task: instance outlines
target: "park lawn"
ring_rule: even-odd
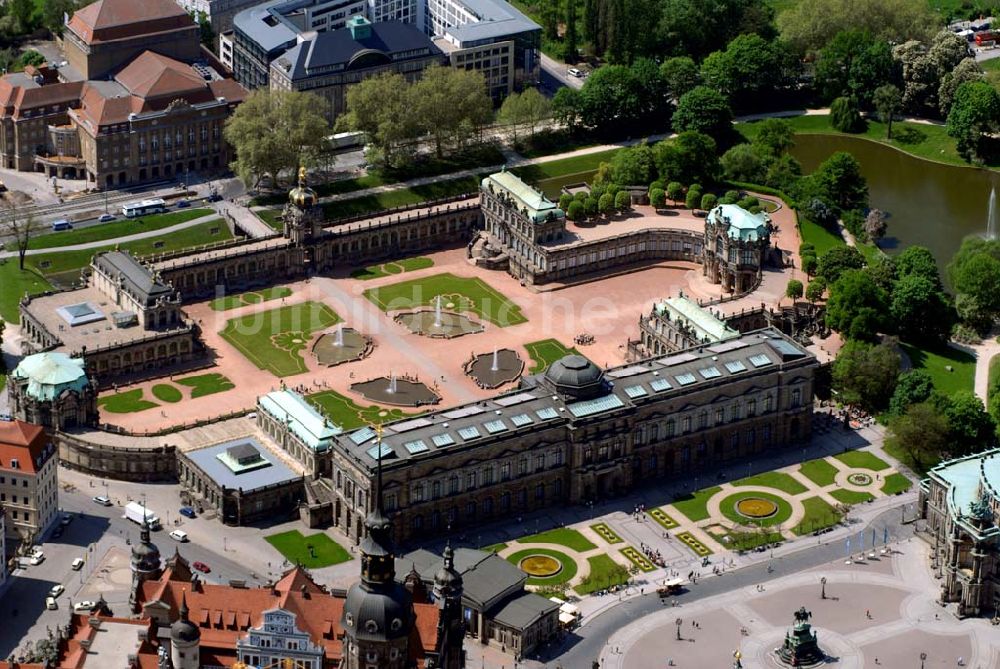
[[[25,270],[20,270],[17,258],[0,259],[0,316],[5,322],[15,324],[19,323],[19,301],[26,294],[36,294],[51,290],[53,286],[30,263],[31,257],[26,258]]]
[[[629,572],[627,568],[617,563],[604,553],[587,559],[589,566],[589,573],[580,584],[574,587],[577,594],[586,595],[612,586],[627,583],[629,576]]]
[[[181,391],[174,386],[169,384],[156,384],[151,388],[152,393],[158,400],[169,403],[175,403],[183,399],[183,395]]]
[[[575,348],[568,348],[555,339],[546,339],[523,344],[533,363],[529,371],[533,374],[544,372],[551,364],[568,355],[574,354],[579,355],[579,351]]]
[[[834,483],[836,475],[839,470],[824,458],[819,458],[802,463],[798,471],[819,486],[824,487]]]
[[[219,373],[205,374],[176,379],[175,383],[192,388],[191,395],[192,399],[229,390],[235,388],[235,384],[225,376]]]
[[[997,383],[1000,382],[1000,354],[996,354],[990,359],[988,373],[988,390],[991,394]]]
[[[829,492],[832,497],[843,504],[852,505],[869,502],[875,498],[872,494],[865,492],[842,489],[837,489]]]
[[[143,411],[154,407],[159,406],[157,403],[143,399],[143,390],[140,388],[105,396],[98,399],[98,405],[106,411],[110,413],[129,413]]]
[[[480,279],[459,277],[449,273],[443,273],[365,290],[363,295],[385,312],[422,306],[431,306],[438,295],[442,295],[445,311],[470,311],[498,326],[503,327],[528,322],[518,306]],[[449,307],[447,302],[452,302],[453,306]]]
[[[281,209],[277,208],[271,209],[252,210],[256,216],[273,229],[279,232],[283,231],[283,222],[280,217],[281,213]]]
[[[389,422],[415,415],[406,413],[398,409],[385,408],[375,405],[364,407],[335,391],[329,390],[311,395],[307,397],[316,404],[321,412],[335,424],[345,430],[352,430],[372,424],[377,424]]]
[[[254,291],[248,291],[240,294],[223,296],[215,299],[210,303],[210,307],[216,311],[221,311],[252,304],[258,304],[264,302],[287,297],[292,294],[292,290],[283,286],[277,286]]]
[[[538,577],[528,576],[525,584],[538,586],[557,585],[569,582],[577,573],[576,560],[559,551],[543,548],[529,548],[516,552],[506,557],[507,561],[520,568],[520,563],[523,559],[532,555],[546,555],[559,561],[563,568],[551,577]]]
[[[771,471],[753,476],[733,481],[732,486],[760,486],[772,488],[794,495],[800,494],[806,492],[808,488],[789,474],[783,472]]]
[[[707,504],[710,498],[722,489],[717,486],[709,488],[703,489],[694,492],[676,500],[670,505],[683,515],[692,521],[697,522],[709,518],[709,513],[707,509]]]
[[[620,149],[615,148],[608,150],[513,168],[511,171],[524,180],[530,182],[535,182],[549,179],[589,173],[597,170],[602,162],[609,162]]]
[[[811,243],[815,248],[817,257],[820,257],[831,249],[847,245],[842,237],[832,232],[825,227],[814,222],[800,217],[798,223],[803,243]]]
[[[881,489],[884,494],[889,495],[894,495],[909,490],[912,485],[912,481],[904,475],[897,472],[886,476],[884,483]]]
[[[352,559],[351,555],[345,549],[335,542],[326,534],[321,532],[308,536],[304,536],[297,530],[290,531],[266,536],[265,540],[284,556],[289,563],[296,564],[308,569],[321,568],[345,562]]]
[[[910,360],[914,369],[925,369],[931,376],[936,390],[944,395],[949,396],[960,390],[973,391],[974,387],[975,367],[975,357],[962,351],[946,346],[934,351],[923,349],[913,345],[901,342],[900,345]],[[945,366],[951,366],[954,370],[949,372]]]
[[[432,259],[424,257],[414,257],[365,267],[354,270],[350,273],[351,278],[362,280],[368,280],[433,267],[435,262]]]
[[[318,302],[308,301],[303,303],[290,305],[229,320],[220,335],[256,366],[279,377],[303,373],[308,370],[300,352],[307,347],[312,333],[340,322],[340,317],[326,305]]]
[[[785,538],[779,531],[760,530],[762,531],[742,532],[736,531],[728,533],[722,537],[720,543],[730,548],[743,551],[752,550],[762,545],[771,544],[779,544],[785,542]]]
[[[791,517],[793,511],[790,503],[785,497],[775,494],[759,491],[738,492],[727,495],[721,502],[719,509],[721,514],[737,526],[751,526],[759,529],[782,525]],[[750,518],[738,512],[736,506],[741,501],[750,497],[763,499],[771,502],[777,506],[776,512],[770,516]]]
[[[798,525],[792,528],[792,532],[799,536],[837,524],[841,518],[841,514],[828,503],[819,497],[811,497],[801,501],[805,511],[803,519]]]
[[[480,551],[487,552],[498,553],[507,548],[509,544],[502,542],[489,545],[479,548]]]
[[[144,217],[118,220],[89,227],[50,233],[37,236],[29,240],[29,249],[46,249],[105,240],[113,240],[129,235],[157,230],[183,223],[205,216],[215,214],[212,209],[202,208],[198,209],[189,209]],[[6,250],[14,250],[13,244],[9,243]]]
[[[874,471],[880,471],[889,468],[889,464],[871,452],[860,450],[852,450],[833,456],[849,467]]]
[[[573,528],[558,528],[517,539],[521,544],[536,543],[545,543],[558,544],[564,546],[578,552],[585,552],[598,547],[578,531]]]
[[[329,221],[400,207],[415,205],[426,201],[466,194],[474,194],[478,192],[481,176],[475,175],[451,179],[424,185],[401,188],[345,200],[321,203],[325,218]]]

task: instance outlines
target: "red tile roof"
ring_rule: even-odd
[[[194,20],[173,0],[99,0],[75,12],[69,22],[69,28],[87,43],[135,37],[194,25]]]
[[[145,51],[133,60],[114,78],[133,95],[143,98],[156,98],[168,95],[177,96],[207,89],[207,82],[189,66],[179,61],[151,51]]]
[[[37,473],[36,462],[42,457],[48,441],[42,427],[32,424],[19,421],[0,421],[0,470],[6,470],[32,474]],[[12,459],[17,459],[19,465],[16,470],[11,467]]]

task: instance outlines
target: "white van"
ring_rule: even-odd
[[[188,537],[187,533],[179,529],[175,529],[168,534],[173,539],[179,542],[188,542]]]
[[[58,605],[55,598],[50,596],[45,598],[45,603],[47,610],[54,610],[58,609]]]

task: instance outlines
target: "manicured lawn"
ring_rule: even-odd
[[[840,521],[841,516],[836,509],[819,497],[811,497],[801,501],[805,510],[805,515],[802,521],[796,527],[792,528],[792,532],[797,535],[805,534],[834,525]]]
[[[552,576],[543,578],[528,576],[526,584],[542,586],[549,585],[557,585],[569,582],[577,573],[576,561],[560,551],[541,548],[529,548],[513,553],[505,559],[517,567],[523,559],[532,555],[546,555],[559,561],[562,567],[560,571]]]
[[[760,486],[773,488],[794,495],[808,491],[806,487],[789,474],[783,472],[771,471],[735,481],[731,485],[738,486]]]
[[[722,489],[717,486],[700,490],[674,501],[670,506],[674,507],[680,513],[692,521],[697,522],[708,518],[709,514],[707,508],[707,504],[710,498]]]
[[[442,305],[445,310],[461,312],[470,311],[500,327],[519,324],[527,321],[520,308],[479,278],[466,278],[444,273],[366,290],[363,295],[384,311],[397,310],[433,305],[438,295],[442,296]]]
[[[350,399],[332,390],[309,395],[309,399],[315,403],[320,411],[335,424],[346,430],[352,430],[371,424],[389,422],[417,414],[408,414],[398,409],[384,408],[376,405],[364,406],[359,405]]]
[[[498,553],[508,547],[508,544],[502,542],[493,544],[479,548],[480,551]]]
[[[780,496],[758,491],[731,493],[720,503],[720,512],[728,519],[738,525],[753,526],[761,528],[775,526],[785,522],[791,517],[792,509],[788,501]],[[770,501],[777,505],[777,512],[770,516],[761,518],[749,518],[739,513],[736,509],[736,504],[746,498],[758,498]]]
[[[635,568],[643,572],[650,572],[656,569],[656,565],[637,549],[631,546],[627,546],[624,548],[620,549],[620,553],[633,564]]]
[[[168,384],[155,384],[151,390],[153,395],[158,399],[164,402],[173,403],[179,402],[183,398],[183,394],[175,386]]]
[[[193,388],[190,395],[192,399],[233,389],[236,386],[227,377],[219,373],[210,373],[208,374],[187,377],[175,380],[175,383]]]
[[[350,277],[361,280],[368,280],[401,273],[411,271],[432,267],[435,263],[430,258],[422,257],[413,257],[381,264],[360,268],[351,272]]]
[[[785,540],[783,535],[779,532],[769,531],[755,531],[753,532],[732,532],[726,535],[723,540],[723,544],[731,548],[738,550],[751,550],[765,544],[770,544],[781,543]]]
[[[210,307],[214,310],[221,311],[252,304],[257,304],[286,297],[292,294],[291,289],[283,286],[277,286],[259,290],[246,292],[234,295],[229,295],[217,298],[210,303]]]
[[[704,557],[712,554],[714,552],[690,532],[682,532],[676,535],[676,538],[691,549],[694,553],[700,557]]]
[[[156,403],[143,399],[143,390],[140,388],[105,396],[98,399],[98,405],[110,413],[129,413],[141,411],[158,406]]]
[[[933,351],[922,349],[910,344],[899,343],[911,361],[913,368],[926,370],[931,376],[936,390],[945,395],[950,395],[959,390],[967,390],[971,392],[974,388],[975,366],[975,357],[962,351],[947,347]],[[951,366],[954,371],[948,371],[945,366]]]
[[[834,456],[849,467],[853,468],[866,469],[874,471],[879,471],[889,468],[889,464],[871,452],[860,450],[854,450],[839,454]]]
[[[31,257],[27,257],[24,272],[19,269],[17,258],[0,259],[0,318],[9,323],[19,324],[19,301],[26,294],[36,294],[52,289],[52,285],[30,264]]]
[[[589,570],[588,576],[578,585],[573,588],[579,595],[584,595],[616,585],[627,583],[629,576],[628,569],[612,560],[609,556],[602,554],[588,558]]]
[[[431,200],[478,192],[481,176],[469,176],[437,182],[430,184],[393,190],[346,200],[325,203],[321,205],[325,216],[329,221],[403,206],[414,205]]]
[[[592,530],[596,532],[603,540],[610,544],[622,543],[624,540],[605,523],[599,523],[590,526]]]
[[[341,321],[340,317],[325,304],[309,301],[229,320],[220,335],[240,351],[245,357],[261,369],[268,371],[279,377],[303,373],[307,368],[300,352],[307,347],[312,333]]]
[[[559,544],[578,552],[584,552],[596,548],[596,545],[591,542],[578,531],[571,528],[558,528],[528,536],[517,539],[521,543],[544,543]]]
[[[1000,354],[996,354],[990,359],[988,373],[988,392],[992,392],[1000,380]]]
[[[818,485],[824,487],[834,483],[836,474],[839,470],[825,459],[821,458],[802,463],[799,469],[800,473],[805,476]]]
[[[133,219],[122,219],[88,227],[44,234],[30,240],[28,249],[46,249],[105,240],[112,240],[129,235],[161,229],[216,213],[212,209],[200,208],[176,211]],[[14,250],[13,245],[8,243],[7,250]]]
[[[605,151],[577,156],[515,168],[511,170],[525,181],[534,182],[542,180],[592,172],[597,170],[602,162],[609,162],[620,149],[611,149]]]
[[[867,502],[875,498],[869,493],[849,490],[845,489],[838,489],[829,492],[831,496],[843,504],[853,505]]]
[[[846,242],[839,235],[816,223],[799,217],[799,227],[803,243],[812,243],[816,250],[817,256],[821,256],[829,250],[841,246],[845,246]]]
[[[353,559],[348,551],[335,542],[326,533],[318,533],[308,536],[304,536],[297,530],[290,531],[266,536],[265,540],[281,553],[290,564],[297,564],[308,569],[321,568],[345,562]]]
[[[881,489],[884,494],[888,495],[892,495],[909,490],[912,485],[912,481],[904,475],[897,472],[887,476]]]
[[[547,339],[523,344],[533,363],[529,371],[534,374],[544,372],[551,364],[567,355],[575,354],[579,354],[578,350],[574,348],[568,348],[555,339]]]

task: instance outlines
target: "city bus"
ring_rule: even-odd
[[[165,200],[158,198],[145,200],[135,203],[130,203],[123,205],[122,210],[123,215],[127,218],[132,218],[149,214],[166,212]]]

